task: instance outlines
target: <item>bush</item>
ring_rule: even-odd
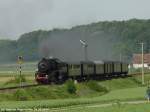
[[[27,92],[23,89],[18,89],[13,95],[16,101],[17,100],[22,101],[29,100],[29,96]]]
[[[68,80],[66,83],[66,85],[68,93],[73,94],[75,94],[77,89],[75,85],[73,80]]]
[[[108,90],[104,87],[99,84],[95,81],[91,80],[92,81],[87,82],[87,86],[91,89],[98,92],[108,92]]]

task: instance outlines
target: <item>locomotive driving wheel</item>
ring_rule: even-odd
[[[65,80],[64,74],[60,72],[54,71],[56,72],[51,73],[49,76],[49,82],[53,84],[62,84]]]
[[[57,83],[56,82],[55,74],[57,73],[53,72],[49,74],[48,77],[49,83],[53,84]]]

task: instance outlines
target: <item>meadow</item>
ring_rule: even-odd
[[[150,107],[149,109],[150,104],[145,104],[147,103],[141,104],[129,104],[131,105],[127,104],[123,104],[117,103],[119,104],[115,104],[111,106],[102,107],[97,105],[98,106],[89,105],[91,106],[80,106],[72,107],[62,108],[55,110],[57,109],[46,111],[44,112],[55,112],[53,111],[58,112],[149,112]]]
[[[4,87],[17,86],[20,84],[18,83],[13,83],[15,79],[17,76],[19,79],[20,75],[19,66],[21,66],[17,63],[7,63],[5,64],[0,64],[0,88]],[[21,75],[26,78],[27,81],[25,82],[21,82],[24,84],[35,84],[36,82],[34,81],[34,77],[37,65],[37,62],[28,62],[24,63],[21,65],[22,69]],[[12,83],[10,83],[11,81]]]
[[[112,91],[107,94],[101,96],[89,97],[74,98],[56,99],[42,100],[24,101],[1,101],[0,103],[0,107],[3,108],[57,108],[75,105],[93,104],[98,104],[102,103],[124,101],[141,100],[145,100],[145,92],[146,88],[144,87],[139,87],[135,88],[127,89],[116,90]]]
[[[146,92],[146,88],[149,83],[150,78],[150,74],[146,74],[145,77],[145,85],[141,85],[141,77],[140,75],[131,77],[124,78],[120,78],[103,81],[95,81],[96,84],[107,89],[108,91],[104,93],[99,91],[98,86],[93,87],[96,89],[91,88],[88,84],[88,82],[78,83],[76,85],[77,90],[75,94],[70,94],[66,89],[66,83],[62,85],[50,85],[35,87],[23,89],[19,89],[15,91],[12,91],[0,92],[0,107],[3,108],[60,108],[67,107],[67,110],[63,112],[73,112],[77,111],[82,112],[86,111],[88,112],[92,111],[95,112],[102,111],[107,112],[111,110],[115,112],[125,112],[129,110],[129,112],[131,108],[135,108],[135,105],[130,105],[124,106],[124,104],[120,110],[120,108],[116,106],[112,106],[108,108],[98,107],[92,108],[86,109],[88,108],[79,108],[81,109],[76,108],[77,107],[83,107],[86,105],[94,105],[113,102],[130,101],[132,101],[145,100]],[[15,77],[19,76],[19,73],[17,69],[18,65],[16,64],[7,64],[3,65],[0,65],[0,87],[6,87],[18,85],[20,84],[18,82],[14,82]],[[34,63],[27,63],[22,66],[22,74],[26,79],[26,84],[35,84],[34,77],[34,73],[36,69],[36,62],[32,62]],[[142,106],[145,108],[139,112],[144,112],[144,109],[147,109],[149,104],[143,104],[137,108],[142,108]],[[75,109],[69,109],[69,106],[75,106],[75,107]]]

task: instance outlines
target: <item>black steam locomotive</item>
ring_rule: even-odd
[[[128,72],[128,65],[127,63],[110,61],[90,61],[72,62],[68,62],[68,63],[60,61],[60,60],[55,58],[49,59],[43,58],[38,64],[38,70],[35,75],[35,78],[38,83],[58,83],[62,83],[68,79],[72,79],[76,80],[81,81],[92,79],[97,79],[110,78],[118,76],[126,76]]]

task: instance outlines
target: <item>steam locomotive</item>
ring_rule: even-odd
[[[73,79],[78,81],[82,81],[86,80],[95,79],[99,80],[99,79],[116,77],[121,76],[127,76],[128,72],[128,65],[127,63],[110,61],[90,61],[72,62],[63,62],[60,60],[56,58],[53,58],[49,59],[43,58],[38,64],[38,70],[35,74],[35,80],[39,83],[46,84],[50,83],[54,83],[59,84],[57,83],[62,83],[69,79]]]

